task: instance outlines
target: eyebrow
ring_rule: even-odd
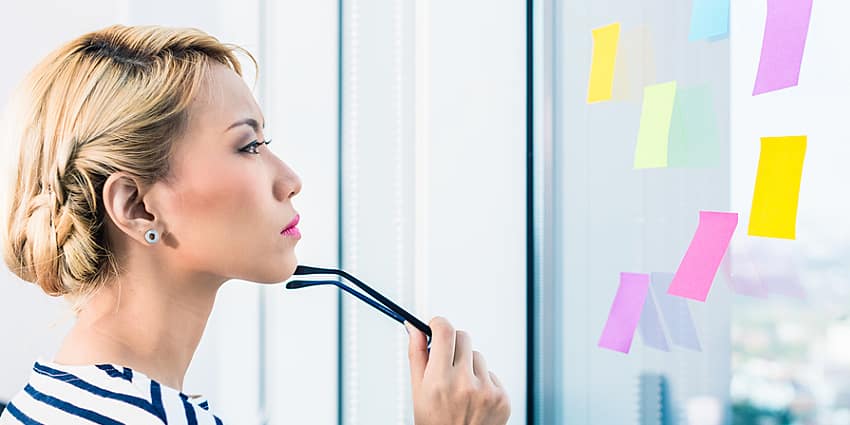
[[[235,127],[242,125],[247,125],[253,128],[255,132],[259,132],[260,128],[258,121],[252,118],[245,118],[231,124],[225,131],[226,132],[230,130]],[[263,121],[262,128],[265,128],[265,124]]]

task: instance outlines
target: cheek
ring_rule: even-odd
[[[221,164],[214,166],[206,167],[202,170],[194,170],[190,177],[186,177],[181,194],[181,208],[185,210],[188,219],[193,221],[204,218],[209,219],[225,219],[229,221],[239,221],[239,215],[245,215],[255,202],[256,182],[252,182],[250,177],[245,170],[237,166]]]
[[[258,182],[250,172],[237,164],[218,164],[204,167],[193,167],[180,176],[180,187],[176,194],[175,208],[170,213],[169,223],[173,223],[173,229],[169,229],[178,244],[177,248],[185,264],[202,268],[219,267],[229,269],[244,256],[254,255],[249,244],[257,230],[256,222],[262,218],[262,199]]]

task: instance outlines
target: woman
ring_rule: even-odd
[[[204,400],[182,393],[183,378],[203,333],[219,287],[231,278],[271,284],[289,279],[298,263],[293,250],[300,236],[292,200],[302,187],[298,176],[265,146],[264,117],[244,80],[235,52],[250,53],[194,29],[113,26],[77,38],[48,55],[27,77],[16,104],[20,153],[7,211],[4,247],[6,265],[23,280],[36,283],[49,295],[69,298],[78,318],[52,360],[35,362],[29,383],[9,403],[0,423],[221,423]],[[409,357],[416,424],[503,424],[509,416],[509,402],[497,378],[488,370],[481,354],[471,350],[470,337],[440,317],[429,322],[434,334],[429,354],[424,335],[410,325]]]

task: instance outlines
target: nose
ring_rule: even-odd
[[[302,183],[300,177],[289,167],[282,161],[280,161],[281,168],[281,172],[275,181],[273,189],[276,200],[283,201],[292,198],[300,192],[302,187]]]

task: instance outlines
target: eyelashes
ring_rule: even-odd
[[[261,145],[267,145],[271,143],[273,139],[267,139],[269,140],[261,141],[255,140],[251,142],[245,146],[239,149],[240,152],[255,154],[260,154],[257,150]]]

